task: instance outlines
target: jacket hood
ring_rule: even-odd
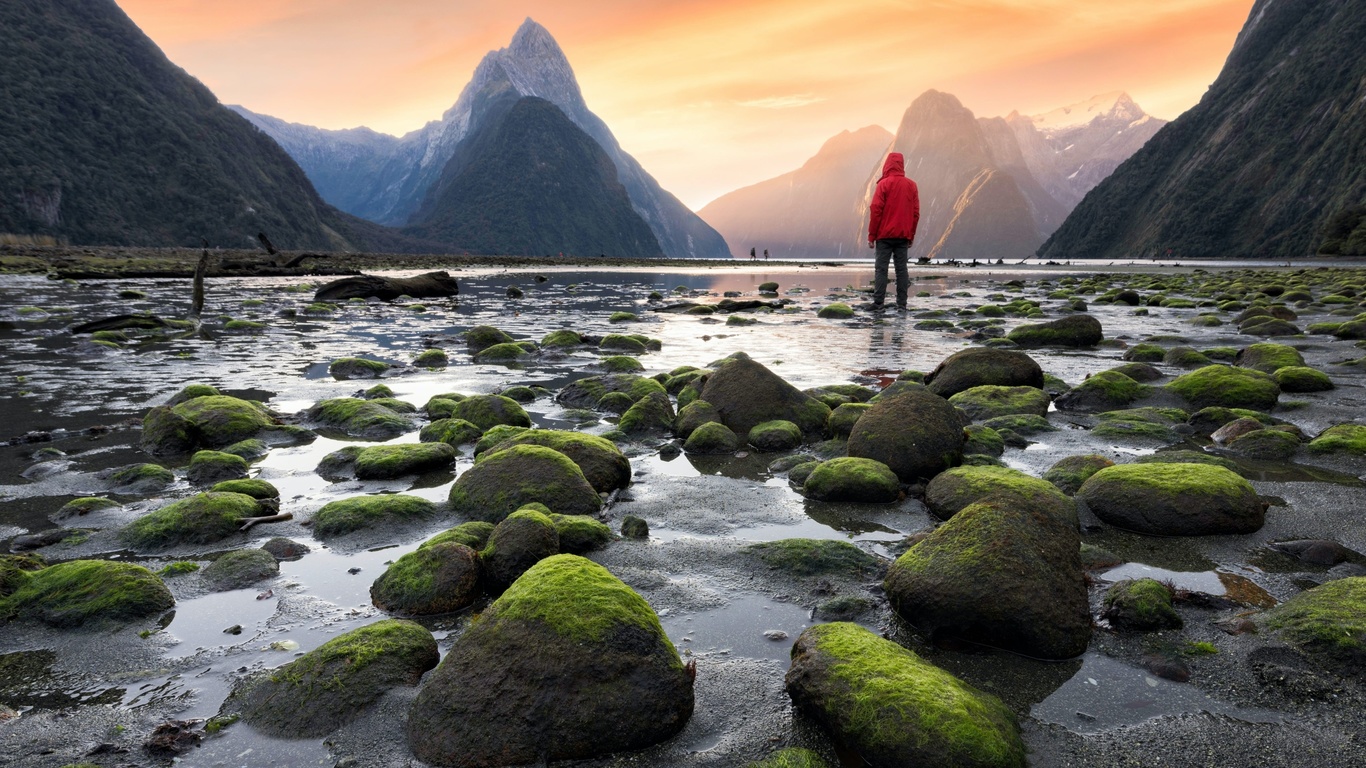
[[[884,164],[882,174],[882,178],[892,175],[899,175],[904,176],[904,157],[902,153],[894,152],[889,154]]]

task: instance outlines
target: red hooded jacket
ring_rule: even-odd
[[[868,235],[869,243],[879,239],[904,238],[913,242],[915,237],[920,215],[918,188],[915,182],[905,176],[903,154],[894,152],[889,154],[885,162],[882,175],[877,184],[872,200]]]

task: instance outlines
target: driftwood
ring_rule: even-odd
[[[443,270],[408,278],[392,278],[367,275],[346,278],[328,283],[319,288],[314,296],[314,301],[337,301],[355,298],[377,298],[390,301],[404,295],[415,298],[446,297],[459,295],[458,281]]]
[[[258,524],[277,522],[281,522],[293,519],[293,515],[290,511],[271,515],[243,518],[241,520],[242,524],[239,530],[246,531]]]

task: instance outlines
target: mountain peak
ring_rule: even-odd
[[[548,30],[528,16],[516,31],[506,51],[515,56],[521,56],[534,55],[540,52],[551,50],[560,54],[560,48]]]
[[[1131,122],[1145,116],[1144,112],[1132,99],[1126,91],[1115,91],[1090,97],[1083,101],[1055,109],[1049,112],[1027,117],[1040,131],[1058,131],[1080,127],[1088,124],[1097,117],[1111,117]]]

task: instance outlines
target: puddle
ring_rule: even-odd
[[[750,658],[778,660],[785,663],[790,660],[792,644],[804,629],[820,622],[809,618],[807,609],[795,604],[775,601],[761,595],[733,595],[724,607],[681,616],[666,615],[661,617],[662,626],[680,652],[691,652],[695,654],[720,654]],[[780,631],[784,635],[774,640],[764,635]]]
[[[1136,724],[1161,716],[1203,712],[1256,723],[1282,722],[1285,718],[1269,710],[1241,707],[1211,698],[1190,684],[1172,682],[1155,676],[1145,670],[1094,652],[1084,654],[1081,670],[1043,701],[1033,706],[1029,715],[1043,722],[1057,724],[1077,733],[1090,734]]]
[[[177,758],[174,764],[191,768],[255,768],[266,764],[276,768],[313,768],[332,765],[336,762],[322,739],[281,739],[264,736],[243,723],[238,722],[224,729],[219,736],[207,739],[197,748]]]
[[[1265,608],[1275,605],[1277,601],[1261,587],[1245,576],[1224,570],[1215,570],[1194,572],[1169,570],[1144,564],[1130,562],[1099,574],[1100,578],[1111,583],[1127,579],[1148,578],[1170,584],[1177,589],[1223,597],[1244,605]]]

